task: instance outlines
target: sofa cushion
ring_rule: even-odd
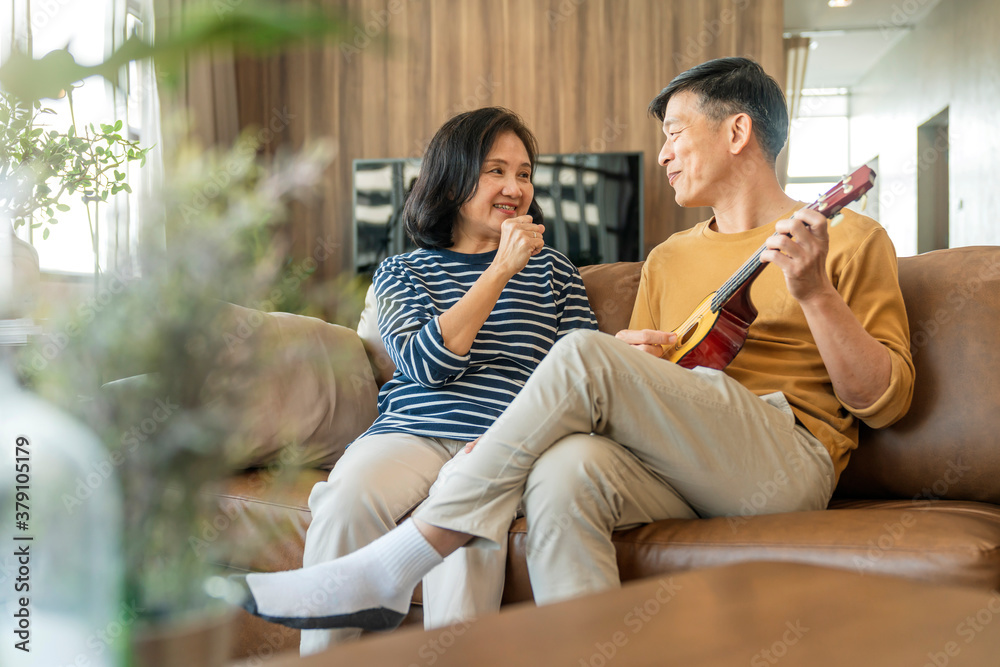
[[[706,519],[660,521],[634,529],[613,533],[622,581],[701,567],[762,560],[810,563],[874,574],[888,574],[929,581],[1000,589],[1000,507],[972,502],[891,500],[843,500],[823,511]],[[327,476],[319,471],[306,471],[284,478],[280,467],[270,471],[258,471],[232,479],[220,499],[220,528],[225,530],[228,551],[215,551],[215,559],[222,565],[244,571],[276,571],[300,567],[305,535],[311,517],[306,500],[313,485]],[[523,518],[514,521],[509,538],[510,547],[504,596],[504,603],[532,600],[526,563],[527,523]]]
[[[247,469],[274,464],[332,468],[348,444],[368,428],[377,416],[377,389],[359,337],[353,330],[314,318],[284,313],[268,313],[227,304],[219,331],[224,341],[224,351],[206,385],[207,398],[232,391],[238,392],[244,402],[241,420],[233,425],[233,437],[228,440],[228,456],[232,467]]]
[[[357,331],[368,357],[377,384],[379,388],[392,378],[396,368],[394,363],[389,356],[379,333],[377,319],[377,302],[373,284],[368,289],[365,300],[365,305],[358,324]]]
[[[306,531],[311,520],[308,498],[314,485],[327,479],[329,472],[320,470],[297,470],[277,465],[253,471],[229,479],[218,494],[219,520],[211,522],[224,538],[212,547],[211,556],[217,563],[237,570],[271,572],[298,568],[302,566],[302,556]]]
[[[661,521],[613,534],[621,580],[626,581],[697,568],[749,561],[783,561],[823,565],[869,574],[885,574],[935,582],[1000,589],[1000,508],[971,503],[945,501],[917,504],[907,501],[884,501],[820,511],[745,517]],[[527,543],[527,524],[520,518],[512,525],[504,604],[532,600],[525,558]]]
[[[612,335],[628,327],[639,284],[643,262],[621,262],[617,263],[583,266],[580,271],[591,307],[595,314],[601,331]]]
[[[899,277],[910,325],[912,354],[916,370],[914,398],[908,415],[887,429],[872,430],[862,425],[859,448],[852,456],[838,486],[837,496],[860,498],[936,498],[1000,503],[1000,450],[997,433],[1000,404],[1000,375],[997,366],[1000,332],[1000,247],[965,247],[933,252],[899,259]]]

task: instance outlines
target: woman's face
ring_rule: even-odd
[[[453,240],[456,245],[464,239],[499,243],[502,223],[510,218],[526,215],[533,196],[530,159],[523,143],[514,132],[505,132],[497,137],[481,168],[477,191],[460,209],[453,233]]]

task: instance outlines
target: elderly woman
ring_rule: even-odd
[[[374,275],[380,334],[397,370],[379,395],[379,416],[369,430],[350,445],[325,482],[318,483],[308,499],[313,518],[306,537],[303,570],[247,577],[264,616],[309,617],[312,608],[323,605],[331,582],[310,575],[314,568],[358,549],[390,531],[398,521],[425,498],[443,466],[481,435],[500,415],[556,341],[574,329],[597,329],[578,271],[563,255],[543,246],[541,212],[533,200],[532,174],[537,142],[518,116],[502,108],[485,108],[455,116],[438,131],[430,143],[403,214],[405,228],[420,249],[384,260]],[[425,619],[429,628],[499,608],[506,551],[460,550],[424,581]],[[359,630],[303,632],[301,651],[305,655],[358,635]],[[292,613],[268,614],[270,604]],[[296,627],[317,628],[325,625],[306,622]]]

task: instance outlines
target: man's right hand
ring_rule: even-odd
[[[630,330],[626,329],[618,332],[615,337],[657,358],[662,358],[665,354],[665,346],[673,346],[676,342],[677,337],[675,333],[648,329],[640,330]]]

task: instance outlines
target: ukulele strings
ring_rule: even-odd
[[[767,248],[766,242],[747,261],[717,292],[711,303],[712,312],[718,312],[721,308],[755,271],[761,266],[760,257]],[[818,200],[810,204],[806,208],[812,210],[819,210],[824,200],[830,195],[840,193],[828,193]],[[842,184],[838,184],[838,188],[843,189]]]

